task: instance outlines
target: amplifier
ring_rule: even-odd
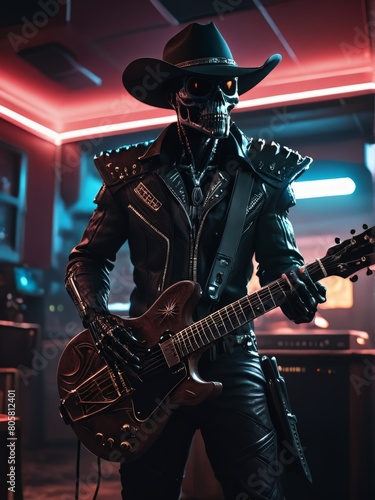
[[[40,324],[20,323],[0,320],[0,367],[5,368],[12,367],[16,368],[22,365],[31,368],[34,353],[40,333]]]
[[[273,353],[276,357],[287,386],[292,411],[296,416],[299,433],[314,483],[310,487],[294,474],[287,474],[285,497],[289,500],[375,500],[375,434],[374,430],[375,414],[375,350],[366,348],[361,352],[350,351],[318,350],[320,351],[290,349]]]
[[[257,341],[259,350],[297,350],[310,351],[325,350],[334,351],[369,348],[369,334],[363,331],[351,330],[310,330],[302,332],[290,331],[278,331],[274,333],[256,330]]]

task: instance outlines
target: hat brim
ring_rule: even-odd
[[[126,90],[136,99],[149,105],[157,107],[171,109],[171,106],[167,99],[165,90],[167,85],[173,80],[182,77],[197,75],[198,76],[229,78],[238,77],[238,91],[240,96],[262,81],[277,65],[281,60],[281,55],[275,54],[266,60],[262,66],[250,68],[244,68],[221,64],[211,64],[191,66],[182,68],[154,58],[140,58],[130,63],[124,70],[122,78],[123,84]]]

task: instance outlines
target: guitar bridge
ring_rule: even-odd
[[[92,416],[103,411],[108,407],[113,405],[122,398],[129,397],[133,390],[124,383],[123,387],[120,389],[111,371],[108,367],[104,367],[92,375],[85,380],[73,390],[68,392],[65,397],[60,400],[60,413],[64,421],[69,424],[76,421]]]

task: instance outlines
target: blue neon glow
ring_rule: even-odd
[[[26,276],[22,276],[20,279],[20,283],[22,287],[27,287],[29,283],[27,278]]]
[[[326,197],[350,195],[356,190],[356,184],[352,179],[348,177],[338,178],[296,182],[292,184],[295,193],[296,199],[304,199]]]

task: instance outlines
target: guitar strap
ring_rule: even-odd
[[[221,294],[224,289],[234,261],[236,253],[243,230],[249,200],[251,195],[254,179],[249,169],[245,169],[238,168],[236,175],[235,184],[232,192],[229,209],[222,238],[207,281],[203,294],[204,298],[210,302],[217,303]]]

